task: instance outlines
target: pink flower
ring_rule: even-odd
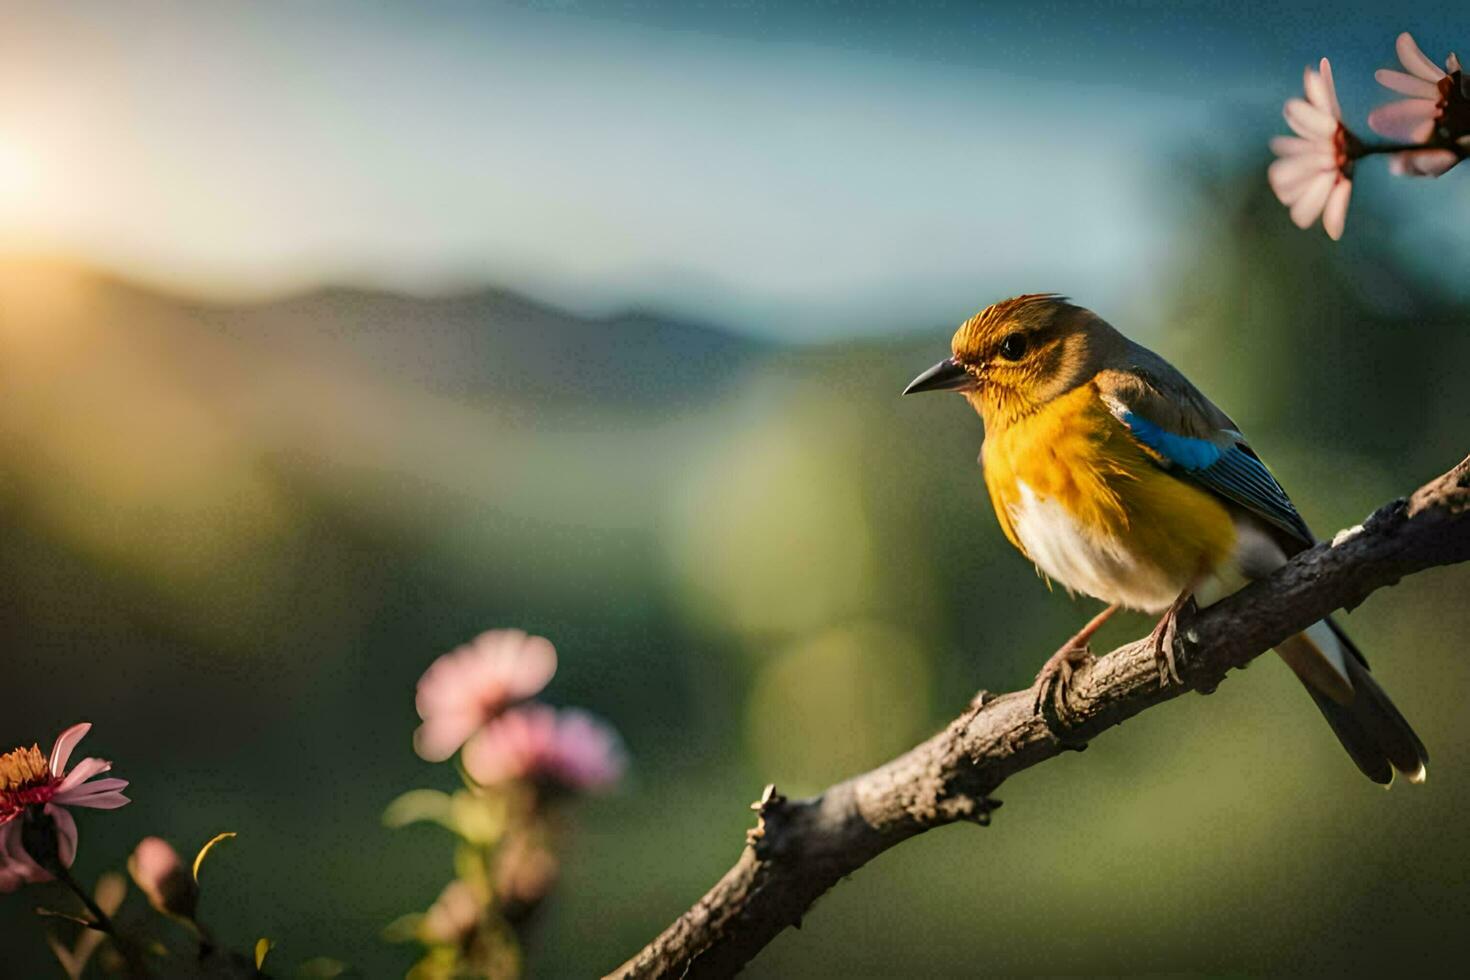
[[[423,759],[443,762],[459,749],[476,729],[512,704],[540,692],[556,670],[556,652],[549,640],[517,630],[496,630],[483,633],[468,644],[438,658],[422,676],[417,686],[416,707],[423,723],[414,735],[415,749]]]
[[[1399,176],[1422,176],[1437,177],[1454,167],[1460,159],[1454,151],[1447,149],[1430,149],[1405,152],[1394,154],[1389,161],[1389,169],[1392,174]]]
[[[12,891],[25,883],[49,880],[52,876],[25,848],[22,840],[23,816],[29,808],[39,808],[54,821],[57,837],[57,855],[65,868],[74,862],[78,838],[75,821],[66,808],[70,806],[104,809],[119,808],[130,801],[120,791],[129,784],[118,777],[91,781],[111,769],[111,762],[89,757],[81,760],[69,773],[66,768],[74,748],[91,728],[88,722],[72,726],[58,736],[48,757],[35,745],[0,755],[0,892]]]
[[[1337,241],[1342,235],[1352,187],[1352,160],[1349,151],[1356,140],[1341,122],[1341,114],[1329,62],[1324,57],[1317,72],[1308,67],[1304,73],[1305,99],[1289,99],[1284,108],[1285,119],[1297,135],[1277,137],[1271,141],[1271,149],[1279,156],[1268,168],[1268,181],[1277,198],[1290,209],[1290,217],[1298,227],[1306,229],[1320,217],[1328,236]]]
[[[158,837],[145,837],[136,847],[128,860],[128,872],[155,910],[192,921],[196,913],[199,893],[197,884],[190,869],[186,868],[176,851],[168,842]]]
[[[464,748],[463,759],[467,774],[484,786],[515,779],[526,779],[574,790],[595,790],[610,787],[621,777],[625,764],[620,742],[613,729],[584,711],[569,709],[560,712],[546,705],[534,704],[516,708],[493,720],[473,736]]]
[[[1407,73],[1391,69],[1380,69],[1374,74],[1380,84],[1395,92],[1409,97],[1383,105],[1369,114],[1368,123],[1374,131],[1390,139],[1418,143],[1430,140],[1439,125],[1448,121],[1452,130],[1470,126],[1470,102],[1461,86],[1463,75],[1459,61],[1453,53],[1448,56],[1445,69],[1441,69],[1424,54],[1408,32],[1399,34],[1395,44],[1398,56]],[[1457,164],[1462,156],[1451,149],[1440,148],[1395,154],[1389,167],[1394,174],[1415,176],[1438,176]],[[1461,138],[1460,143],[1470,149],[1470,138],[1463,133],[1450,133]]]

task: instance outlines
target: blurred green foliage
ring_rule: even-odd
[[[379,941],[382,929],[406,908],[427,908],[453,867],[434,828],[386,831],[382,807],[432,774],[411,752],[414,681],[433,657],[490,626],[517,626],[552,637],[562,657],[549,700],[586,705],[622,729],[635,764],[626,790],[581,808],[553,905],[527,952],[535,976],[584,976],[612,968],[694,901],[736,857],[762,783],[801,793],[882,761],[954,715],[975,690],[1025,686],[1046,654],[1094,609],[1046,588],[996,530],[975,463],[982,428],[959,399],[897,399],[901,385],[947,350],[949,324],[886,341],[778,349],[646,315],[584,322],[497,292],[433,301],[333,290],[243,309],[175,299],[51,262],[0,267],[0,571],[7,672],[0,745],[47,741],[73,720],[95,722],[87,747],[133,781],[129,808],[81,815],[80,876],[94,880],[152,832],[186,845],[230,828],[240,836],[211,860],[200,911],[237,948],[270,935],[274,969],[329,955],[372,977],[403,973],[413,953]],[[1432,572],[1375,596],[1347,623],[1434,756],[1428,786],[1381,792],[1360,777],[1286,670],[1265,659],[1208,699],[1176,702],[1002,788],[1007,807],[989,830],[953,827],[904,845],[838,888],[752,967],[752,976],[1118,973],[1370,973],[1463,964],[1469,860],[1457,834],[1470,796],[1466,568]],[[1161,306],[1123,329],[1171,359],[1236,417],[1321,534],[1352,523],[1470,452],[1463,372],[1470,359],[1470,310],[1435,292],[1392,239],[1392,216],[1357,200],[1342,244],[1294,230],[1254,169],[1202,177],[1192,244],[1159,271]],[[0,897],[0,940],[16,977],[54,969],[31,906],[65,901],[43,889]],[[1099,640],[1102,648],[1146,630],[1142,617],[1119,617]],[[1022,287],[1054,287],[977,281],[975,309]]]

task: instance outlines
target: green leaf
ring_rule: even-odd
[[[406,975],[406,980],[441,980],[441,978],[464,975],[459,968],[459,957],[456,950],[442,946],[429,949],[424,957],[410,969]]]
[[[481,845],[495,844],[504,835],[508,818],[508,801],[502,796],[481,795],[459,790],[452,796],[450,809],[453,828],[467,841]]]
[[[261,970],[267,955],[274,945],[268,938],[262,937],[256,943],[254,949],[254,958],[257,971]]]
[[[228,838],[232,838],[237,836],[236,832],[223,832],[210,839],[198,852],[193,862],[192,873],[197,884],[200,868],[206,856],[215,845]]]
[[[468,843],[463,843],[456,848],[453,860],[455,876],[468,883],[479,892],[488,894],[491,888],[486,867],[486,854],[482,848]]]
[[[414,822],[427,821],[435,822],[455,830],[451,817],[451,799],[449,795],[437,790],[419,789],[409,791],[399,796],[388,805],[383,814],[383,821],[388,827],[397,828]]]
[[[420,913],[411,913],[400,916],[384,927],[382,934],[385,941],[392,942],[411,942],[417,940],[419,928],[424,916]]]
[[[348,968],[347,964],[329,957],[322,956],[313,958],[302,963],[297,968],[296,976],[305,980],[315,980],[319,978],[323,980],[331,980],[344,974]]]

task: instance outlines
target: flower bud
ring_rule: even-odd
[[[474,887],[464,880],[457,879],[450,882],[424,916],[420,926],[420,936],[427,943],[461,946],[467,943],[478,927],[482,912],[482,903]]]
[[[530,916],[552,890],[559,876],[559,862],[553,853],[543,844],[522,834],[511,838],[498,853],[494,869],[495,891],[501,905],[503,915],[514,924]]]
[[[197,910],[198,886],[189,870],[184,866],[175,850],[163,839],[153,836],[142,839],[128,859],[128,870],[134,881],[157,911],[183,919],[193,920]]]

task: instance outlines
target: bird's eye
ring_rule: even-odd
[[[1010,361],[1017,361],[1025,355],[1027,348],[1027,339],[1021,332],[1012,332],[1002,339],[999,350],[1002,357]]]

